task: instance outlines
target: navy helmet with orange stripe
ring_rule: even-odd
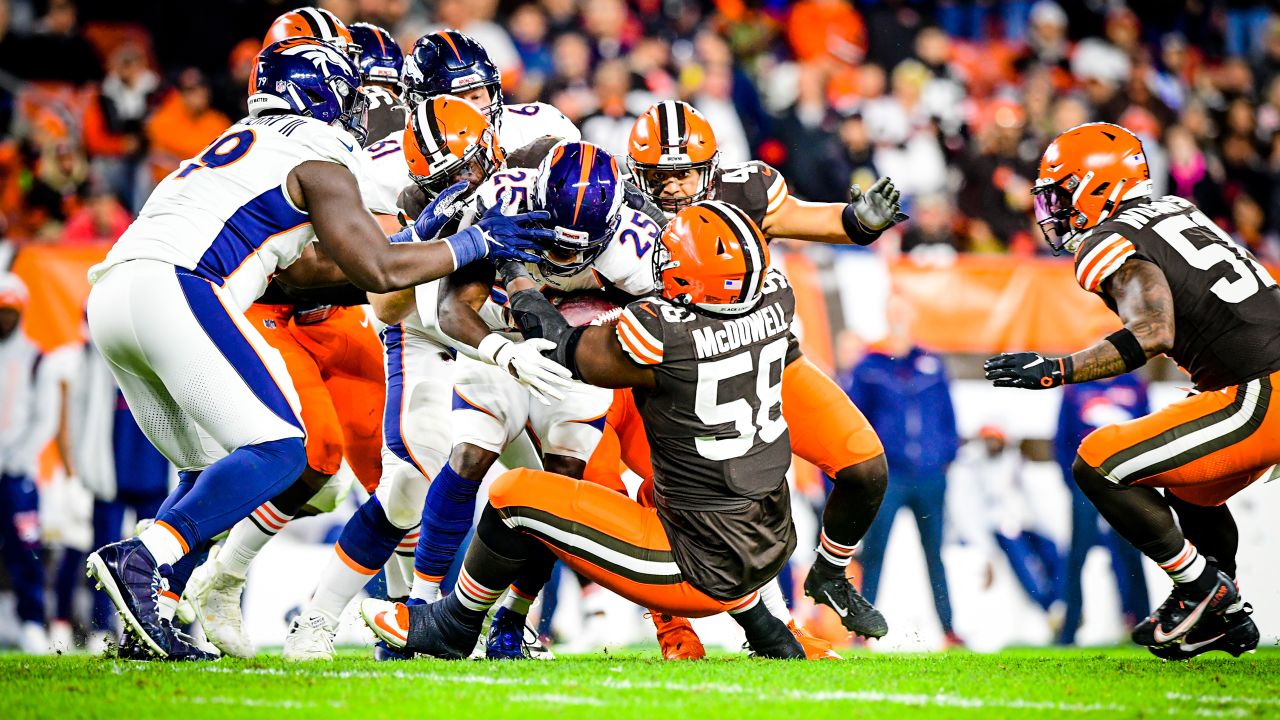
[[[660,294],[667,300],[720,314],[739,314],[752,310],[763,295],[762,286],[769,263],[769,250],[762,232],[742,210],[731,204],[711,200],[696,203],[678,212],[667,225],[654,252],[655,277]]]
[[[404,62],[404,53],[388,30],[376,25],[362,22],[350,25],[349,30],[354,42],[360,46],[361,52],[358,64],[364,81],[399,86]]]
[[[447,94],[429,98],[413,107],[404,133],[402,146],[411,177],[431,200],[442,191],[461,180],[467,180],[470,184],[467,196],[494,172],[505,164],[505,157],[487,117],[476,106],[465,100]]]
[[[546,276],[565,276],[574,274],[589,266],[603,252],[619,226],[624,192],[620,170],[614,157],[604,149],[591,143],[562,141],[554,145],[537,169],[538,180],[531,201],[532,209],[547,211],[551,217],[545,224],[554,230],[555,236],[543,250],[539,268]]]
[[[425,35],[418,39],[405,59],[402,80],[408,101],[413,105],[430,96],[448,94],[467,97],[478,105],[488,116],[495,130],[500,128],[502,106],[501,73],[480,44],[468,35],[455,30],[446,30]],[[472,91],[487,90],[487,98],[482,99],[470,97]]]
[[[1032,190],[1036,220],[1055,254],[1065,250],[1074,252],[1083,238],[1083,233],[1112,215],[1121,203],[1150,195],[1152,183],[1141,140],[1130,131],[1118,125],[1097,122],[1084,124],[1065,131],[1050,144],[1042,156],[1038,178]]]
[[[672,212],[696,202],[714,197],[714,184],[717,179],[720,157],[714,132],[705,117],[687,102],[668,100],[653,105],[634,122],[628,141],[628,163],[635,182],[665,211]],[[668,176],[699,172],[695,192],[673,196],[667,189]]]

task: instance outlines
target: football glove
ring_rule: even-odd
[[[418,216],[413,225],[413,233],[416,240],[433,240],[443,227],[456,215],[461,197],[469,188],[469,181],[460,181],[446,189],[430,202]]]
[[[901,193],[895,189],[890,177],[879,178],[865,193],[857,183],[850,186],[849,193],[849,203],[853,206],[855,215],[860,225],[865,229],[872,232],[879,232],[908,219],[908,216],[901,212],[900,197]]]
[[[477,349],[482,358],[510,374],[527,387],[534,398],[549,406],[553,400],[562,400],[571,380],[571,374],[568,369],[545,357],[542,353],[555,348],[557,343],[545,339],[537,338],[517,343],[497,334],[490,334],[483,339]]]
[[[1034,352],[1018,352],[1016,353],[1004,353],[988,359],[984,364],[985,377],[997,387],[1009,387],[1031,389],[1046,389],[1062,385],[1070,379],[1071,361],[1069,357],[1049,358]]]
[[[487,211],[477,224],[444,239],[453,252],[456,269],[486,257],[496,260],[514,259],[529,262],[538,262],[541,258],[534,253],[555,237],[554,231],[538,225],[551,217],[546,211],[537,211],[508,216],[502,213],[502,205],[500,201]]]

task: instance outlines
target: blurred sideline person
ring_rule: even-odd
[[[1189,396],[1147,416],[1097,429],[1080,444],[1072,469],[1075,482],[1113,528],[1168,573],[1175,586],[1167,599],[1131,631],[1132,640],[1162,658],[1185,658],[1218,649],[1236,656],[1256,648],[1260,635],[1234,578],[1239,535],[1226,501],[1266,474],[1280,459],[1273,385],[1280,376],[1280,288],[1258,261],[1190,202],[1178,196],[1151,197],[1150,175],[1141,141],[1123,126],[1091,122],[1063,132],[1045,149],[1033,194],[1037,220],[1053,250],[1074,252],[1077,283],[1099,295],[1125,326],[1087,349],[1059,358],[1031,352],[1007,353],[988,359],[985,374],[998,387],[1040,389],[1122,375],[1146,364],[1150,358],[1165,353],[1188,372],[1196,388]]]
[[[1100,544],[1108,549],[1125,620],[1130,627],[1148,615],[1150,606],[1141,553],[1109,527],[1073,480],[1071,469],[1079,443],[1096,429],[1147,415],[1150,411],[1147,386],[1136,374],[1129,373],[1119,376],[1065,387],[1054,445],[1055,459],[1059,465],[1072,496],[1071,544],[1067,554],[1060,593],[1065,602],[1065,614],[1057,643],[1072,646],[1081,622],[1083,607],[1082,572],[1090,548]]]
[[[860,361],[851,372],[845,389],[853,403],[862,411],[884,440],[886,457],[894,479],[887,488],[881,510],[864,537],[860,555],[863,566],[863,593],[872,603],[877,595],[889,536],[899,509],[907,507],[916,519],[938,618],[948,647],[964,645],[954,631],[949,590],[941,554],[943,535],[947,468],[956,456],[959,445],[948,377],[942,359],[915,344],[912,335],[910,308],[900,299],[889,306],[889,335]]]
[[[22,329],[22,317],[29,300],[28,288],[16,274],[0,272],[0,445],[0,556],[11,579],[21,628],[20,645],[24,653],[44,655],[51,651],[46,625],[45,594],[45,575],[39,518],[39,491],[36,483],[39,453],[54,436],[57,426],[57,391],[55,378],[43,365],[44,356]]]

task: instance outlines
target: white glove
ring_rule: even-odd
[[[852,185],[849,190],[850,202],[854,207],[854,212],[860,224],[866,229],[872,231],[881,231],[908,218],[901,213],[900,192],[895,189],[890,178],[884,177],[878,180],[864,193],[858,184]]]
[[[571,382],[571,374],[568,369],[545,357],[541,352],[554,348],[555,344],[549,340],[536,338],[517,343],[497,334],[490,334],[483,339],[477,348],[482,358],[509,373],[528,388],[531,394],[543,404],[550,405],[553,400],[562,400]]]

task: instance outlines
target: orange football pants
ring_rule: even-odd
[[[382,346],[361,307],[336,308],[330,317],[312,324],[298,324],[293,317],[293,307],[286,305],[253,304],[245,314],[267,341],[281,353],[300,400],[302,419],[307,432],[306,447],[308,466],[319,473],[331,475],[337,472],[344,456],[362,486],[370,493],[376,488],[381,475],[381,421],[386,392],[382,360]]]
[[[884,454],[883,445],[869,422],[838,385],[804,356],[786,366],[782,378],[782,409],[789,427],[793,453],[833,476],[839,471]],[[623,464],[645,480],[640,496],[643,502],[647,490],[651,489],[653,473],[648,442],[631,390],[617,390],[606,420],[605,434],[588,464],[585,478],[609,488],[622,490],[620,469]]]
[[[683,617],[702,617],[749,607],[758,599],[758,592],[729,602],[714,599],[686,582],[672,555],[669,539],[655,509],[647,508],[621,494],[595,483],[539,470],[519,469],[504,472],[490,488],[489,501],[507,525],[538,539],[565,564],[592,581],[644,607]]]
[[[1117,484],[1168,488],[1173,494],[1190,503],[1206,507],[1219,505],[1261,477],[1280,460],[1280,400],[1272,395],[1280,376],[1279,370],[1269,376],[1225,389],[1191,395],[1147,416],[1097,429],[1083,440],[1078,452],[1081,459]]]

